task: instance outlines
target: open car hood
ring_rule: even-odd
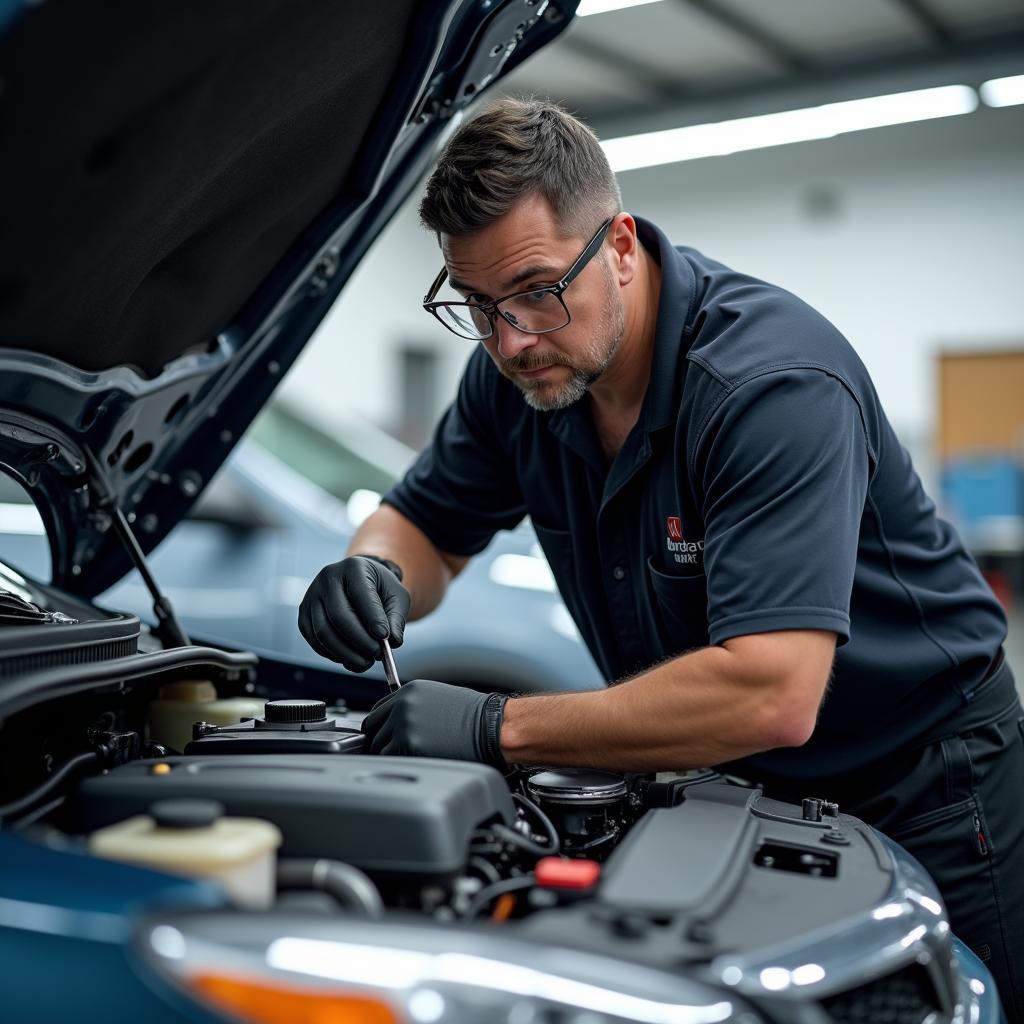
[[[151,5],[59,0],[38,4],[0,6],[0,152],[4,153],[0,199],[0,465],[25,487],[41,512],[50,539],[54,584],[88,598],[104,590],[132,567],[110,523],[114,505],[128,517],[144,551],[152,549],[188,510],[309,339],[364,253],[424,173],[470,100],[565,28],[577,1],[521,0],[388,0],[362,5],[286,0]]]

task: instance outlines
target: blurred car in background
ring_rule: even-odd
[[[357,526],[378,505],[380,494],[398,478],[415,453],[369,424],[346,424],[334,436],[314,426],[279,402],[267,407],[192,510],[150,558],[152,568],[190,637],[322,667],[326,663],[307,646],[296,627],[297,608],[312,577],[325,565],[342,557]],[[604,684],[561,599],[532,529],[527,525],[501,535],[463,571],[434,615],[410,625],[395,658],[403,678],[425,677],[518,691],[587,689]],[[42,521],[20,487],[0,473],[0,559],[36,578],[49,578],[49,552]],[[100,605],[133,612],[153,622],[152,599],[136,570],[99,597]],[[369,674],[384,678],[379,665]]]

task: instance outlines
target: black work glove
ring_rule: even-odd
[[[374,556],[354,555],[327,566],[313,580],[299,608],[298,623],[299,631],[314,651],[354,672],[364,672],[381,656],[381,640],[389,637],[392,648],[401,646],[410,605],[410,593],[401,585],[401,570],[395,563]]]
[[[505,770],[509,767],[501,753],[500,732],[505,702],[509,699],[507,694],[485,694],[458,686],[430,680],[419,679],[411,681],[377,703],[361,725],[372,753],[403,756],[428,756],[481,762]]]

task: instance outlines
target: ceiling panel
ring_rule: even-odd
[[[642,60],[661,75],[676,77],[682,83],[712,79],[759,77],[776,73],[779,66],[774,58],[749,40],[680,0],[663,0],[661,2],[576,20],[571,30],[613,48],[620,48],[636,59]]]
[[[718,0],[722,5],[763,26],[814,62],[825,64],[834,62],[837,56],[855,58],[870,53],[881,56],[893,52],[923,49],[932,44],[924,31],[897,0],[771,0],[770,4],[759,0]],[[969,5],[976,0],[952,0]]]
[[[928,0],[928,7],[959,35],[970,37],[1010,28],[1024,29],[1024,2],[1020,0]]]
[[[647,89],[626,72],[575,54],[567,47],[563,47],[564,37],[527,60],[501,83],[501,92],[513,94],[537,94],[561,103],[574,110],[584,110],[594,107],[614,109],[634,106],[650,101],[651,97]]]

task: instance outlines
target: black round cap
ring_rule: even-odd
[[[544,770],[531,775],[527,782],[527,788],[536,798],[570,802],[606,799],[613,800],[627,796],[628,787],[623,776],[600,771],[580,769],[559,770]]]
[[[319,700],[294,699],[266,702],[264,717],[267,723],[308,723],[324,721],[326,717],[326,703]]]
[[[225,814],[225,806],[217,801],[204,799],[169,799],[154,802],[149,810],[158,828],[187,829],[208,827],[212,825]]]

